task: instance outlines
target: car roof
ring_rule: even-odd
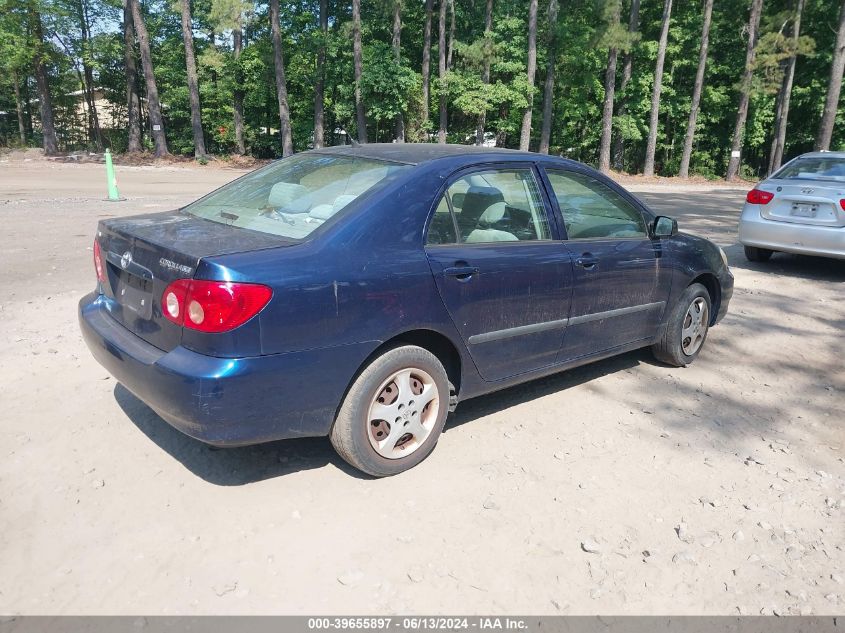
[[[845,159],[845,151],[815,151],[802,154],[795,158],[815,158],[824,157],[837,158],[841,158]]]
[[[466,156],[475,156],[479,158],[501,157],[506,158],[522,157],[547,158],[543,155],[535,153],[501,148],[489,148],[470,145],[423,143],[373,143],[353,145],[337,146],[315,150],[310,152],[386,160],[405,164],[416,165],[430,161],[451,157]]]

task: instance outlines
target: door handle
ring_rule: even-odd
[[[473,275],[479,273],[479,268],[465,265],[463,266],[457,266],[449,267],[444,269],[444,275],[455,277],[461,280],[468,279]]]
[[[599,260],[598,258],[590,253],[585,253],[575,259],[575,262],[577,265],[589,270],[594,268],[598,264]]]

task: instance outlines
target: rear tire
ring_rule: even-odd
[[[375,477],[391,476],[412,468],[421,462],[431,453],[441,433],[448,414],[450,397],[448,376],[441,362],[430,352],[420,347],[407,345],[389,349],[372,361],[353,382],[342,404],[330,434],[331,443],[340,456],[353,467]]]
[[[694,282],[686,289],[671,310],[664,331],[656,343],[652,347],[652,352],[657,359],[667,364],[682,368],[693,362],[702,349],[708,333],[712,307],[709,293],[703,285]]]
[[[767,262],[772,256],[774,251],[768,249],[749,246],[744,246],[744,254],[747,259],[752,262]]]

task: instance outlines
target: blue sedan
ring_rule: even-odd
[[[699,355],[710,328],[726,314],[734,283],[723,251],[707,240],[678,232],[676,220],[655,214],[617,184],[578,162],[524,152],[450,145],[374,144],[315,150],[289,157],[242,177],[178,211],[101,221],[93,245],[98,288],[79,302],[79,319],[84,338],[96,359],[126,387],[178,430],[209,444],[231,446],[306,436],[328,436],[343,459],[374,477],[397,474],[421,462],[434,448],[448,415],[460,401],[648,345],[661,362],[684,367]]]

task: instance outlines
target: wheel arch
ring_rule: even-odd
[[[700,274],[690,281],[688,286],[697,283],[703,285],[707,290],[710,296],[711,302],[710,326],[714,326],[720,307],[722,294],[721,285],[717,277],[712,273],[706,272]]]

